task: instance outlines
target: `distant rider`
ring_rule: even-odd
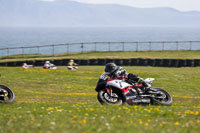
[[[46,61],[43,67],[45,69],[56,69],[56,66],[53,64],[49,62],[51,61]]]
[[[33,68],[35,66],[31,65],[26,64],[28,63],[23,63],[22,68],[28,69],[29,68]]]
[[[77,66],[79,65],[75,63],[73,59],[71,59],[68,64],[68,67],[66,67],[70,70],[77,70],[79,68]]]

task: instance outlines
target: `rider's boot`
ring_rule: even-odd
[[[144,87],[142,89],[143,93],[144,93],[151,88],[151,85],[146,83],[144,80],[139,81],[141,82],[141,83]]]

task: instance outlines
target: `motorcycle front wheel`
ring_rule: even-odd
[[[15,99],[15,96],[13,91],[9,88],[3,85],[0,85],[0,103],[13,103]]]
[[[156,104],[168,106],[171,106],[173,101],[171,95],[166,91],[162,89],[160,89],[156,91],[161,93],[156,94],[152,99],[153,103]]]
[[[97,95],[98,101],[103,105],[122,105],[123,103],[122,97],[118,94],[114,92],[112,92],[112,95],[108,94],[106,90],[100,90]]]

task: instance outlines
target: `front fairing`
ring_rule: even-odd
[[[107,82],[108,87],[109,86],[112,86],[121,90],[130,86],[132,86],[130,84],[122,80],[114,80]]]
[[[105,89],[107,82],[108,79],[107,78],[105,79],[101,79],[101,77],[98,81],[95,89],[97,92],[101,90]]]

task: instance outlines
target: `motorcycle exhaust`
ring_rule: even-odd
[[[132,105],[133,104],[150,104],[151,102],[150,98],[138,98],[135,96],[128,96],[127,98],[126,96],[126,101],[127,103]]]
[[[134,99],[130,102],[137,104],[150,104],[151,101],[150,98],[144,98],[142,99]]]
[[[150,98],[144,98],[144,100],[143,98],[141,102],[143,103],[150,104],[151,101]]]

